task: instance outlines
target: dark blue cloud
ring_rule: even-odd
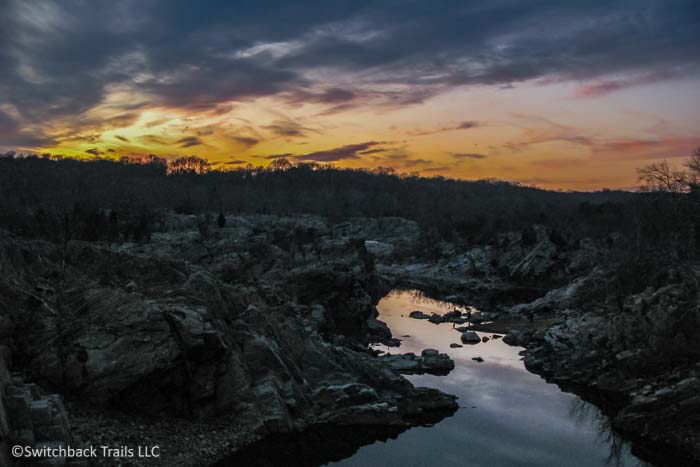
[[[37,127],[68,116],[77,117],[96,105],[115,89],[135,90],[148,96],[147,100],[123,104],[123,120],[131,119],[138,110],[151,104],[204,110],[224,101],[279,95],[291,101],[327,104],[336,112],[357,105],[410,105],[452,87],[464,85],[509,85],[529,79],[587,80],[622,74],[650,76],[697,76],[700,57],[700,2],[695,0],[557,1],[551,0],[433,1],[404,0],[368,1],[217,1],[155,0],[99,1],[0,0],[0,111],[6,140],[24,141],[28,138],[8,137],[29,124]]]

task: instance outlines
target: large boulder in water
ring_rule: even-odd
[[[452,370],[455,366],[454,362],[447,354],[441,353],[434,349],[425,349],[421,355],[421,369],[427,373],[446,373]]]
[[[473,344],[480,343],[481,339],[477,333],[473,331],[466,331],[462,333],[461,337],[461,341],[464,343],[469,344]]]

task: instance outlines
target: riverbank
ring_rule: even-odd
[[[72,241],[62,245],[19,237],[0,230],[0,286],[15,307],[4,306],[0,332],[0,386],[3,390],[0,439],[3,456],[13,444],[31,445],[49,442],[60,445],[131,446],[158,444],[160,457],[130,461],[134,465],[207,465],[265,436],[302,431],[317,425],[383,426],[402,431],[450,414],[458,408],[454,397],[435,390],[417,388],[376,359],[367,347],[368,335],[386,335],[374,319],[377,285],[373,265],[362,241],[332,231],[322,219],[307,217],[250,216],[227,219],[227,228],[199,229],[196,216],[170,215],[149,243],[120,243]],[[47,399],[54,414],[48,423],[64,429],[47,431],[28,415],[44,406],[44,392],[58,394]],[[115,459],[101,459],[98,463],[113,464]]]
[[[601,300],[601,290],[619,281],[606,257],[615,256],[614,241],[603,244],[588,241],[573,249],[558,248],[541,232],[539,242],[525,249],[515,236],[500,239],[497,246],[475,248],[459,256],[441,260],[431,266],[405,264],[379,265],[378,270],[387,273],[386,280],[394,286],[423,288],[431,297],[466,305],[477,304],[486,311],[487,319],[473,324],[472,330],[505,334],[505,341],[525,348],[525,364],[528,370],[596,404],[608,415],[615,430],[634,442],[634,453],[658,465],[696,465],[700,460],[700,366],[697,356],[700,352],[696,332],[700,327],[699,307],[695,284],[699,274],[689,267],[683,275],[672,269],[656,271],[657,285],[640,293],[624,295],[615,302]],[[529,297],[503,293],[503,290],[526,290],[540,293]],[[464,292],[467,283],[482,297],[476,299],[473,292]]]
[[[456,398],[440,390],[416,388],[411,382],[426,376],[400,376],[387,358],[378,358],[369,343],[399,344],[387,325],[380,320],[375,305],[390,289],[412,286],[457,305],[480,307],[480,321],[471,330],[502,334],[508,342],[527,347],[526,368],[601,405],[611,416],[616,429],[637,440],[638,451],[651,445],[673,459],[694,458],[698,432],[697,365],[677,358],[686,351],[690,359],[698,342],[685,335],[693,329],[687,287],[672,277],[655,289],[629,296],[623,309],[613,314],[605,306],[592,310],[580,301],[604,273],[597,272],[606,248],[590,241],[576,247],[558,247],[543,229],[535,229],[534,243],[524,243],[520,234],[503,234],[492,243],[464,250],[444,244],[441,258],[430,262],[416,254],[419,234],[416,224],[400,219],[360,219],[335,225],[319,217],[242,216],[226,218],[225,227],[202,226],[198,217],[168,213],[148,244],[75,241],[58,244],[0,232],[0,285],[4,291],[0,330],[0,384],[4,390],[3,408],[9,407],[7,429],[0,433],[2,454],[13,441],[28,444],[43,442],[130,445],[142,438],[162,443],[160,459],[144,461],[144,465],[200,465],[214,462],[262,438],[328,426],[387,427],[394,433],[435,421],[458,410]],[[423,355],[424,345],[410,362],[412,373],[448,373],[448,348]],[[18,424],[18,415],[49,404],[54,412],[49,424],[64,426],[67,419],[73,430],[52,431],[50,440],[39,424]],[[59,394],[66,399],[67,413],[52,394]],[[648,349],[662,349],[655,358]]]

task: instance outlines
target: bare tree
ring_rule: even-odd
[[[693,152],[689,160],[684,164],[686,170],[673,170],[666,161],[659,163],[653,163],[642,168],[638,169],[639,176],[638,180],[644,183],[641,190],[648,191],[671,193],[687,193],[691,191],[692,187],[700,184],[700,148],[696,148]]]
[[[640,188],[644,191],[672,193],[683,193],[688,191],[688,172],[679,170],[673,170],[665,160],[660,163],[653,163],[637,170],[639,174],[638,180],[645,184]]]
[[[696,187],[700,184],[700,146],[693,151],[693,152],[690,158],[685,165],[688,170],[688,178],[690,183]]]

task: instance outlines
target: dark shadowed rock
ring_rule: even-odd
[[[409,312],[409,317],[415,319],[429,319],[431,316],[421,311],[415,311]]]
[[[473,344],[480,343],[481,339],[477,333],[473,331],[466,331],[461,334],[461,341],[466,344]]]
[[[422,353],[420,357],[412,353],[392,355],[384,355],[378,358],[381,361],[394,371],[400,374],[421,374],[426,373],[443,375],[454,369],[454,363],[447,354],[442,354],[434,349],[425,349]]]
[[[34,241],[21,241],[0,235],[0,287],[13,293],[0,298],[0,306],[9,301],[18,304],[17,316],[33,319],[22,323],[22,347],[14,346],[16,324],[14,317],[0,310],[0,354],[10,353],[0,366],[1,389],[5,361],[18,361],[42,384],[62,391],[70,402],[99,410],[182,420],[211,420],[214,416],[237,420],[229,429],[243,435],[234,444],[217,448],[231,450],[252,436],[299,430],[315,424],[412,426],[417,415],[457,409],[454,398],[437,391],[419,390],[367,350],[368,334],[392,340],[387,325],[375,319],[376,283],[370,257],[348,238],[328,236],[328,229],[316,220],[270,217],[230,218],[226,228],[214,230],[204,239],[185,221],[181,230],[155,233],[151,243],[102,244],[74,241],[59,253],[55,245]],[[9,390],[0,411],[0,464],[4,465],[3,420],[12,419],[13,437],[24,442],[67,442],[60,399],[36,397]],[[429,352],[416,358],[421,372],[445,372],[455,366],[448,356]],[[78,428],[84,440],[98,445],[104,432]],[[184,452],[178,447],[172,451],[195,457],[198,451]],[[56,286],[56,271],[60,271],[60,288]],[[26,313],[24,304],[37,312]]]

